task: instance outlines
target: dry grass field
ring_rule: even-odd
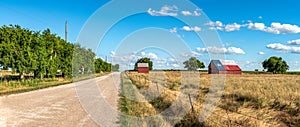
[[[284,75],[262,74],[249,74],[220,76],[214,75],[209,75],[205,73],[184,72],[172,71],[158,72],[154,71],[149,74],[139,74],[135,72],[131,72],[128,74],[122,74],[122,94],[127,93],[126,92],[137,98],[139,102],[135,101],[130,97],[121,96],[120,105],[120,109],[124,114],[141,117],[152,116],[164,111],[173,103],[184,90],[181,89],[196,89],[197,91],[195,99],[193,102],[194,111],[190,110],[181,121],[176,124],[177,127],[194,126],[244,126],[248,127],[265,126],[278,126],[282,127],[287,126],[300,126],[300,75]],[[198,121],[198,117],[203,111],[203,106],[208,95],[212,90],[210,88],[215,80],[220,80],[217,78],[224,78],[225,86],[221,98],[216,107],[203,124]],[[157,123],[148,121],[138,124],[141,126],[151,126],[160,125]],[[123,126],[128,126],[132,125],[128,119],[124,119],[120,118]],[[185,73],[194,73],[188,79]],[[162,117],[159,121],[164,121]]]

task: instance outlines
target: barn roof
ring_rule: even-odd
[[[241,71],[241,70],[238,65],[225,65],[223,66],[227,69],[225,70],[237,71]]]
[[[138,63],[138,67],[149,67],[149,64],[147,63]]]
[[[218,70],[226,70],[223,66],[221,62],[219,61],[221,60],[212,60],[212,63],[216,66]]]
[[[238,65],[234,62],[236,61],[230,60],[219,60],[222,64],[223,65]]]
[[[213,60],[210,62],[216,66],[218,70],[225,71],[225,70],[228,71],[241,71],[240,67],[234,62],[236,61],[230,60]]]

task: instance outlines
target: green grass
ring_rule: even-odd
[[[300,75],[300,72],[286,72],[286,74],[291,74]]]
[[[93,78],[96,77],[98,77],[109,74],[108,72],[104,72],[106,73],[101,73],[93,75],[87,75],[71,79],[69,78],[46,78],[42,80],[40,79],[31,79],[19,81],[13,81],[15,80],[10,81],[4,80],[0,81],[0,96],[12,94],[27,92],[36,90],[41,89],[58,86],[73,83],[71,82],[75,82]]]
[[[67,84],[72,83],[72,80],[70,79],[65,79],[59,78],[61,79],[48,79],[42,80],[36,79],[32,80],[16,81],[9,81],[11,82],[4,81],[0,83],[0,96],[4,95],[8,95],[11,94],[27,92],[40,89],[57,86]]]
[[[243,73],[250,74],[274,74],[272,72],[258,71],[242,71]],[[286,72],[282,74],[286,74],[297,75],[300,75],[300,72],[298,71],[299,72],[295,71],[293,72]]]

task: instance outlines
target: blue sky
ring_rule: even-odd
[[[97,52],[97,56],[103,58],[108,56],[108,60],[116,63],[120,62],[130,68],[136,59],[142,57],[150,57],[154,62],[154,68],[182,68],[182,60],[186,59],[191,56],[195,56],[208,65],[210,59],[219,58],[214,56],[221,56],[225,54],[225,58],[234,60],[240,65],[243,70],[247,70],[262,69],[261,62],[271,56],[279,56],[288,62],[290,69],[300,71],[300,20],[299,9],[300,2],[296,0],[275,1],[257,0],[246,0],[242,1],[238,0],[190,0],[196,6],[192,6],[183,1],[171,2],[166,2],[158,4],[135,3],[135,0],[131,0],[125,2],[117,8],[112,8],[100,18],[96,19],[95,26],[92,30],[97,31],[101,30],[101,25],[110,22],[113,17],[124,12],[129,12],[138,8],[144,10],[133,15],[122,17],[122,19],[112,25],[99,42],[101,45],[96,44],[82,43],[87,47],[91,46]],[[106,0],[90,0],[88,1],[78,0],[0,0],[0,25],[17,24],[29,29],[36,30],[42,30],[49,28],[59,36],[64,37],[64,24],[67,19],[69,23],[69,41],[73,43],[80,41],[89,41],[89,36],[101,36],[96,34],[90,33],[83,37],[85,26],[89,25],[91,19],[100,13],[105,11],[104,7],[110,2]],[[219,40],[222,44],[221,48],[217,43],[210,43]],[[217,32],[219,36],[215,36],[213,32]],[[181,58],[175,57],[181,54]],[[164,39],[164,43],[159,41]]]

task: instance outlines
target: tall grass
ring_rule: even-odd
[[[164,125],[164,123],[162,119],[158,117],[154,118],[150,118],[158,113],[156,111],[155,109],[151,104],[146,101],[146,98],[139,93],[136,86],[132,84],[132,82],[128,76],[124,73],[122,73],[121,76],[121,81],[122,85],[120,99],[120,103],[119,110],[123,113],[120,117],[120,123],[122,127],[130,127],[137,126],[141,127],[152,126],[157,126]]]
[[[248,73],[240,75],[226,75],[225,88],[217,108],[212,113],[204,123],[199,123],[198,118],[202,111],[203,105],[211,86],[211,80],[214,80],[213,75],[209,75],[205,73],[201,73],[199,77],[195,76],[193,81],[184,81],[185,77],[181,72],[175,71],[168,71],[160,72],[155,72],[155,76],[144,74],[140,74],[131,72],[128,78],[139,91],[138,93],[147,99],[148,97],[148,103],[155,109],[156,114],[162,112],[171,105],[182,90],[186,88],[197,88],[198,90],[196,99],[193,103],[194,111],[191,111],[179,122],[175,126],[181,127],[186,126],[300,126],[300,75],[292,75],[284,74],[280,75],[266,74],[250,74]],[[159,94],[154,99],[151,95],[158,92],[155,86],[153,89],[151,84],[159,83],[160,81]],[[132,108],[133,115],[140,116]],[[197,82],[196,78],[199,78],[200,82]],[[120,105],[124,105],[128,106],[128,103]]]

